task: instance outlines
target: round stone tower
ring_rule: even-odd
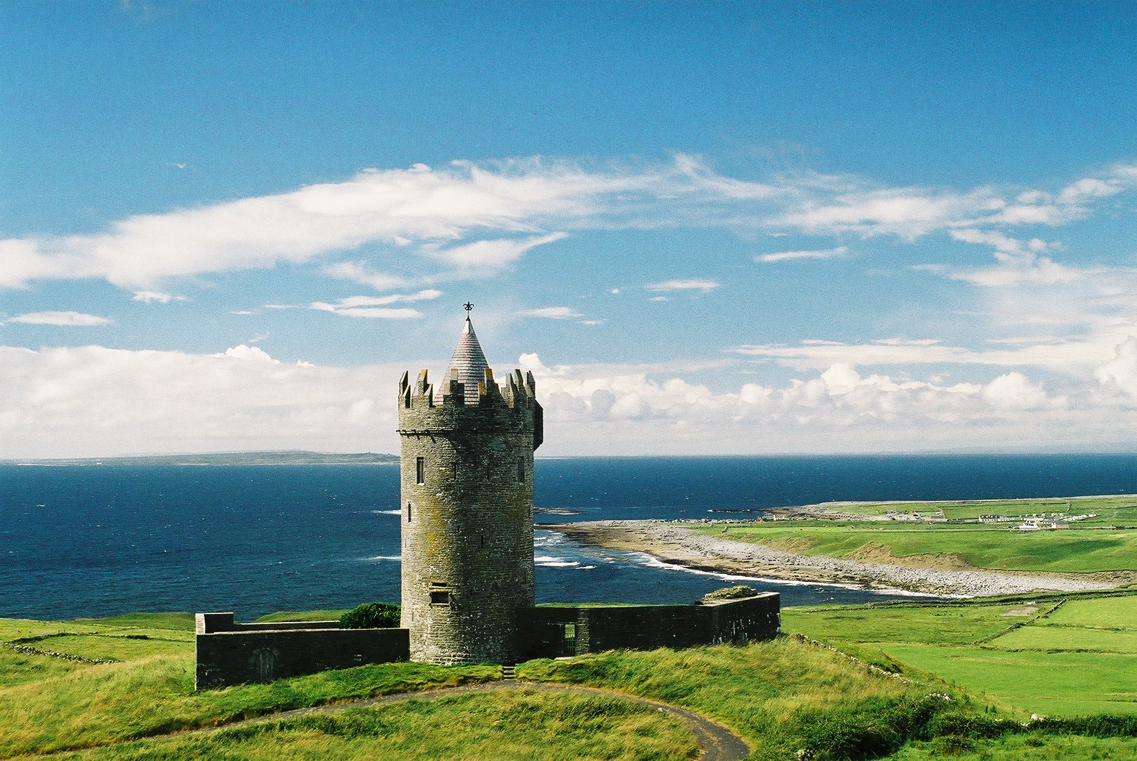
[[[410,630],[410,659],[443,664],[467,662],[513,663],[518,609],[535,605],[533,549],[533,452],[542,442],[542,410],[536,400],[534,376],[516,371],[498,388],[468,316],[439,399],[424,369],[413,386],[405,372],[399,384],[399,433],[401,437],[402,608],[401,626]]]

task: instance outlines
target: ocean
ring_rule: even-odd
[[[0,466],[0,616],[57,619],[104,616],[133,611],[234,611],[244,621],[273,611],[342,608],[373,600],[399,600],[398,472],[394,466],[357,465],[273,466]],[[770,507],[842,500],[973,499],[1137,493],[1137,455],[984,455],[978,456],[721,457],[695,458],[582,458],[537,460],[535,478],[537,522],[548,527],[536,531],[537,593],[539,602],[594,602],[685,603],[740,579],[670,567],[642,554],[601,550],[579,544],[550,529],[556,523],[574,520],[649,518],[748,518]],[[744,581],[756,587],[782,592],[783,605],[862,602],[892,595],[841,586]]]

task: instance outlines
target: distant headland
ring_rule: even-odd
[[[49,459],[44,458],[0,460],[0,464],[40,466],[119,466],[142,465],[198,466],[275,465],[341,465],[348,464],[371,465],[398,465],[399,456],[388,454],[364,453],[325,453],[295,450],[267,451],[135,456]]]

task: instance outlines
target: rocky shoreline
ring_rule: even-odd
[[[847,584],[882,590],[901,590],[931,594],[974,597],[1041,591],[1072,591],[1109,588],[1117,585],[1098,579],[1036,574],[1002,573],[976,569],[944,570],[792,553],[756,544],[702,535],[679,524],[657,521],[625,521],[609,520],[548,525],[541,528],[560,532],[585,543],[612,549],[647,553],[665,562],[705,571],[791,581]]]

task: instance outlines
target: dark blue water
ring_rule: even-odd
[[[242,466],[229,467],[117,466],[0,467],[0,617],[66,618],[148,610],[235,610],[241,620],[284,609],[341,608],[374,599],[399,599],[397,468],[381,466]],[[1082,456],[827,457],[603,459],[541,460],[536,465],[537,506],[573,514],[539,514],[539,523],[608,518],[745,517],[768,507],[836,500],[963,499],[1137,493],[1137,455]],[[577,544],[552,531],[538,531],[536,544],[538,597],[541,601],[689,602],[731,578],[661,567],[646,556],[598,550]],[[781,592],[785,605],[879,599],[879,593],[830,586],[754,583]]]

